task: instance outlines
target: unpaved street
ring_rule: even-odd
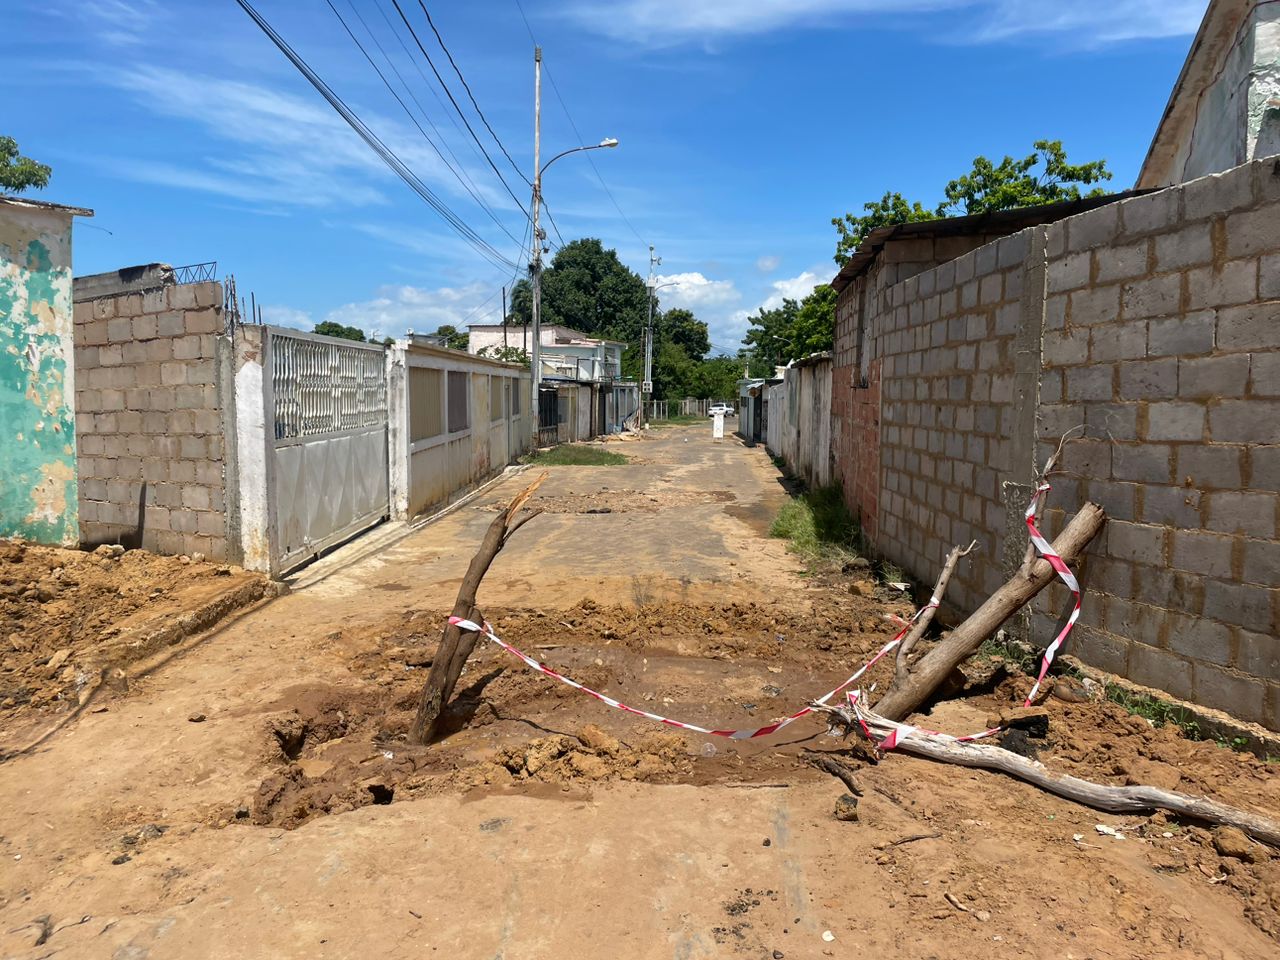
[[[1274,953],[1280,932],[1280,864],[1219,857],[1204,830],[1151,817],[1109,818],[996,776],[894,755],[861,769],[860,822],[833,819],[840,783],[804,763],[804,750],[848,751],[811,717],[759,742],[711,741],[619,713],[532,672],[492,646],[481,647],[462,680],[452,736],[432,748],[409,748],[402,739],[443,619],[494,508],[528,482],[529,472],[506,479],[463,508],[403,537],[382,529],[303,572],[291,593],[231,619],[196,647],[79,718],[35,753],[0,764],[0,957],[118,958],[373,957],[523,958],[898,957],[1258,957]],[[519,530],[482,585],[479,603],[502,636],[570,676],[644,709],[715,727],[760,726],[838,683],[889,635],[881,613],[905,607],[809,580],[767,526],[788,495],[768,455],[694,425],[609,447],[634,458],[626,467],[555,467],[537,497],[547,512]],[[1055,702],[1047,765],[1116,783],[1152,762],[1182,778],[1179,788],[1265,811],[1280,807],[1276,766],[1130,718],[1115,705]],[[931,723],[966,732],[1013,695],[1004,687],[941,707]],[[1125,841],[1097,834],[1096,823],[1121,827]]]

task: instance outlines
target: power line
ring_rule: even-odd
[[[642,245],[647,243],[623,211],[588,151],[585,156],[601,186],[604,190],[618,214]],[[555,94],[579,142],[585,142],[549,69],[544,61],[543,66]],[[537,41],[520,0],[514,0],[531,40],[536,44]]]
[[[409,32],[448,98],[462,120],[468,132],[479,147],[486,160],[518,207],[528,217],[528,212],[505,179],[489,154],[480,141],[447,85],[436,68],[434,63],[401,8],[398,0],[391,0]]]
[[[436,144],[423,128],[407,105],[392,86],[335,6],[332,0],[325,1],[350,38],[373,68],[388,90],[399,104],[419,132],[432,148],[441,161],[454,175],[457,180],[476,202],[501,230],[512,240],[517,240],[516,236],[510,232],[484,200],[463,177],[449,162]],[[400,76],[386,54],[376,37],[370,32],[371,38],[398,77]],[[368,32],[368,26],[353,4],[348,0],[348,4]],[[432,123],[428,117],[428,124]],[[438,137],[439,131],[435,130]]]
[[[478,252],[497,266],[507,269],[514,268],[517,264],[499,252],[445,204],[358,116],[258,12],[247,0],[236,1],[262,31],[374,152],[456,232]]]
[[[419,0],[419,4],[441,48],[444,52],[465,90],[472,104],[484,125],[516,173],[532,188],[532,182],[519,168],[485,116],[474,96],[467,82],[435,25],[423,0]]]

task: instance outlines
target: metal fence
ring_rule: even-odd
[[[173,268],[175,282],[179,284],[189,284],[216,280],[217,264],[216,260],[203,263],[181,266]]]
[[[382,347],[309,336],[278,335],[273,337],[271,354],[275,433],[276,439],[309,437],[384,424],[387,416],[387,404],[384,351]]]

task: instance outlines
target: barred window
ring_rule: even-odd
[[[409,367],[409,419],[410,441],[415,442],[435,437],[443,433],[442,388],[442,371],[421,367]]]
[[[490,415],[491,421],[497,421],[503,419],[503,395],[505,378],[498,376],[490,376]]]
[[[447,383],[448,394],[447,401],[447,412],[448,432],[453,433],[467,429],[470,425],[469,396],[470,374],[459,371],[449,371]]]

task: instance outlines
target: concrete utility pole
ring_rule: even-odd
[[[535,46],[534,58],[535,66],[534,180],[532,190],[532,249],[531,272],[532,298],[532,342],[531,365],[532,398],[531,402],[533,439],[536,448],[540,425],[539,396],[541,379],[540,352],[541,275],[542,269],[542,239],[539,223],[539,211],[541,195],[540,139],[541,64],[542,56],[540,46]]]
[[[648,317],[645,334],[644,353],[644,372],[642,386],[642,409],[644,401],[644,397],[652,395],[653,320],[655,293],[655,267],[661,264],[661,258],[656,256],[654,247],[651,243],[649,247],[649,258],[650,262],[647,286],[648,290]]]
[[[539,426],[539,390],[542,377],[540,360],[541,283],[543,243],[545,239],[545,233],[540,227],[540,207],[542,196],[541,184],[543,174],[555,161],[566,155],[587,150],[617,147],[618,139],[606,138],[598,144],[575,147],[555,155],[544,165],[540,166],[540,119],[542,54],[540,46],[535,46],[534,56],[535,68],[534,178],[532,188],[532,245],[530,266],[532,293],[532,340],[531,361],[532,401],[531,405],[535,443]]]

